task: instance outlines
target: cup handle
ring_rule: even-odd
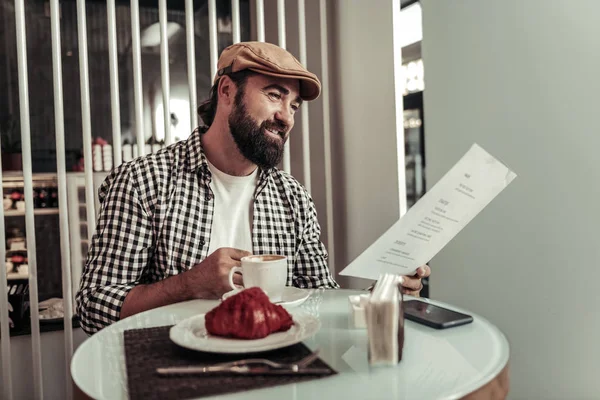
[[[229,271],[229,275],[228,277],[231,288],[235,290],[238,289],[235,285],[233,281],[233,275],[236,271],[240,271],[238,272],[242,273],[242,268],[240,267],[235,266]]]

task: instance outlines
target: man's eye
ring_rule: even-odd
[[[294,104],[291,106],[294,112],[298,111],[299,109],[299,105]]]
[[[272,98],[277,99],[281,99],[281,95],[280,94],[275,92],[271,92],[270,94],[269,92],[269,96]]]

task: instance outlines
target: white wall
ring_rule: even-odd
[[[598,229],[600,219],[598,150],[600,143],[597,95],[600,91],[600,23],[600,2],[595,0],[561,1],[556,0],[452,1],[423,0],[423,56],[425,67],[425,110],[427,175],[430,186],[475,142],[507,163],[520,176],[432,261],[431,297],[465,307],[488,318],[505,332],[511,345],[511,399],[597,399],[600,395],[599,363],[600,299],[598,292],[600,251]]]

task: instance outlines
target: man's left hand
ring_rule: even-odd
[[[427,264],[418,268],[415,274],[411,276],[403,276],[402,290],[403,294],[419,297],[420,296],[420,292],[423,288],[422,279],[430,276],[431,270]]]

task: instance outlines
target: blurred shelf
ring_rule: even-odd
[[[2,177],[2,184],[3,188],[7,189],[16,188],[23,188],[24,186],[23,175],[21,171],[4,171]],[[53,173],[36,173],[32,175],[32,186],[37,187],[44,186],[48,184],[54,187],[57,183],[57,175]]]
[[[61,317],[61,319],[57,321],[53,321],[44,320],[40,319],[40,324],[39,329],[40,333],[64,330],[64,321]],[[30,319],[29,314],[28,314],[23,325],[20,329],[11,329],[9,332],[9,336],[18,336],[29,335],[31,334]],[[75,329],[80,327],[79,320],[75,314],[72,318],[72,328]]]
[[[16,280],[27,279],[29,278],[29,274],[27,273],[13,273],[7,272],[7,280]]]
[[[42,208],[38,209],[34,209],[34,215],[58,215],[59,213],[59,208]],[[7,217],[20,216],[24,216],[26,215],[25,211],[15,210],[4,210],[4,215]]]

